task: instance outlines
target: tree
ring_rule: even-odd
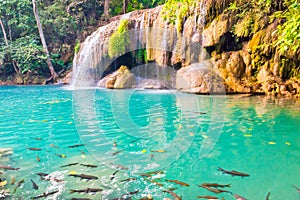
[[[47,64],[51,74],[50,80],[51,79],[55,80],[57,76],[57,73],[56,73],[52,64],[50,56],[46,42],[43,31],[42,26],[40,21],[36,4],[36,1],[34,0],[32,0],[33,8],[33,10],[37,25],[39,33],[43,48],[45,52],[47,58],[46,59]]]
[[[104,15],[108,20],[109,18],[109,6],[110,0],[105,0],[104,5]]]

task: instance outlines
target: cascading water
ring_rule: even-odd
[[[150,63],[138,66],[129,66],[132,72],[135,76],[137,80],[137,87],[139,87],[140,83],[145,84],[145,80],[150,80],[153,82],[161,82],[167,88],[174,88],[176,71],[173,67],[167,66],[168,65],[174,66],[178,63],[183,66],[200,61],[205,57],[202,50],[201,45],[203,38],[202,34],[204,27],[205,17],[206,13],[205,4],[201,2],[194,12],[195,17],[189,25],[183,24],[183,32],[181,33],[176,30],[175,26],[163,20],[161,14],[161,7],[142,11],[137,11],[123,15],[120,19],[98,29],[81,44],[80,50],[75,56],[73,64],[73,71],[72,86],[80,87],[95,86],[102,77],[102,74],[111,66],[112,62],[119,58],[109,58],[108,53],[108,43],[110,35],[117,29],[120,20],[127,19],[130,25],[134,29],[129,29],[130,43],[125,53],[134,52],[136,53],[130,53],[132,62],[136,64],[141,64],[136,56],[137,50],[141,49],[148,53],[146,56]]]

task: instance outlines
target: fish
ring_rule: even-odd
[[[293,184],[292,186],[298,191],[299,194],[300,192],[300,188],[299,188]]]
[[[147,174],[151,175],[156,174],[164,174],[164,172],[162,171],[155,171],[151,172],[147,172]]]
[[[203,183],[202,186],[211,187],[222,187],[220,188],[230,187],[230,184],[224,184],[224,185],[216,183]]]
[[[26,148],[32,151],[41,151],[43,149],[39,148],[29,147],[31,148]]]
[[[112,180],[116,177],[115,176],[119,171],[120,170],[116,170],[112,175],[110,179],[111,180]]]
[[[196,111],[198,112],[194,112],[197,114],[208,114],[206,112]]]
[[[199,186],[212,192],[216,194],[223,193],[223,192],[230,193],[232,193],[230,191],[218,189],[213,188],[205,186],[199,185]]]
[[[172,191],[168,190],[163,190],[162,192],[168,193],[172,195],[174,198],[174,200],[182,200],[182,198]]]
[[[132,181],[136,180],[136,178],[126,178],[128,179],[124,179],[119,182],[125,182]]]
[[[76,163],[72,163],[61,166],[61,168],[73,166],[80,164],[78,162]]]
[[[51,192],[45,192],[42,194],[38,196],[34,197],[32,197],[33,200],[36,199],[44,198],[57,193],[59,192],[59,190],[55,190]]]
[[[63,154],[54,154],[57,156],[62,158],[66,158],[67,156]]]
[[[149,179],[147,179],[148,181],[157,185],[161,187],[163,186],[163,184],[159,182]]]
[[[65,180],[58,179],[54,177],[46,177],[48,178],[44,177],[41,177],[41,180],[50,181],[58,182],[62,182]]]
[[[118,151],[117,151],[111,154],[111,156],[114,156],[122,152],[124,150],[120,150]]]
[[[247,177],[251,175],[244,173],[233,170],[231,171],[225,170],[219,167],[218,166],[218,170],[226,174],[229,174],[233,176],[236,176]]]
[[[187,184],[187,183],[176,180],[166,180],[166,181],[175,183],[183,186],[187,186],[188,188],[189,184]]]
[[[270,193],[269,191],[266,197],[266,200],[269,200],[270,194]]]
[[[38,190],[39,187],[38,186],[35,182],[31,179],[32,184],[34,189],[37,190]]]
[[[40,160],[39,156],[36,156],[36,161],[39,162],[40,162]]]
[[[44,140],[41,138],[33,138],[31,139],[38,140]]]
[[[40,178],[44,177],[49,175],[50,174],[40,172],[36,174],[39,176],[40,176]]]
[[[0,166],[0,169],[9,170],[14,170],[12,171],[18,170],[21,168],[16,168],[8,166]]]
[[[151,150],[151,152],[164,153],[167,151],[160,149],[158,150]]]
[[[77,177],[81,179],[91,180],[95,180],[99,178],[98,177],[90,175],[82,174],[69,174],[69,176]]]
[[[75,148],[80,147],[85,145],[83,144],[76,144],[74,145],[68,146],[68,148]]]
[[[209,199],[213,200],[214,199],[220,199],[218,197],[212,196],[197,196],[197,198]]]
[[[141,174],[140,175],[140,176],[145,177],[152,177],[152,175],[151,174],[143,173]]]
[[[17,183],[15,188],[13,192],[14,194],[16,192],[17,188],[19,188],[21,185],[22,184],[26,181],[23,179],[18,182]]]
[[[71,200],[91,200],[93,199],[87,198],[71,198]]]
[[[234,196],[236,200],[247,200],[247,199],[239,195],[235,194],[232,196]]]
[[[103,191],[103,189],[99,188],[87,188],[85,189],[78,190],[72,189],[70,189],[70,193],[95,193]]]
[[[85,164],[79,164],[82,166],[92,168],[97,168],[98,166],[97,165]]]

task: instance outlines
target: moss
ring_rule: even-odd
[[[79,51],[81,46],[81,45],[79,40],[76,40],[74,50],[76,55]]]
[[[239,20],[237,24],[235,25],[234,30],[234,34],[239,37],[248,37],[252,35],[253,33],[254,20],[250,14],[249,14],[243,18],[244,19]]]
[[[126,47],[129,45],[130,41],[129,35],[127,31],[128,29],[128,20],[121,20],[119,25],[117,29],[111,36],[109,39],[108,46],[108,54],[110,58],[116,57],[121,55],[125,53],[126,51]]]

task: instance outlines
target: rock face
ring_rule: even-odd
[[[196,93],[220,93],[224,90],[228,93],[254,93],[274,95],[300,95],[299,83],[300,71],[300,49],[293,54],[289,51],[279,54],[276,44],[278,26],[283,22],[276,19],[271,21],[267,14],[260,12],[255,9],[249,9],[242,15],[237,15],[236,11],[228,11],[227,7],[232,1],[207,1],[206,13],[200,12],[201,8],[197,5],[189,10],[189,15],[174,24],[163,20],[163,8],[160,6],[153,9],[132,12],[117,18],[108,25],[101,27],[83,42],[80,49],[74,60],[74,71],[87,77],[86,81],[96,76],[97,82],[104,71],[111,67],[111,63],[117,58],[108,57],[108,42],[113,32],[117,30],[121,20],[128,20],[128,32],[130,41],[123,54],[144,48],[146,60],[162,65],[171,66],[178,69],[176,81],[176,89],[187,92]],[[130,88],[135,85],[134,76],[127,70],[118,70],[99,81],[98,86],[109,88]],[[156,82],[145,81],[143,88],[164,88],[164,85]]]
[[[203,61],[203,62],[184,67],[179,70],[178,70],[176,78],[176,89],[184,92],[202,94],[212,94],[216,93],[221,94],[225,94],[225,89],[224,80],[214,72],[212,68],[212,64],[208,61]]]
[[[126,66],[121,66],[118,70],[113,73],[108,75],[99,81],[98,84],[99,87],[104,87],[110,89],[121,89],[132,88],[135,84],[135,79],[134,75],[130,72]]]

